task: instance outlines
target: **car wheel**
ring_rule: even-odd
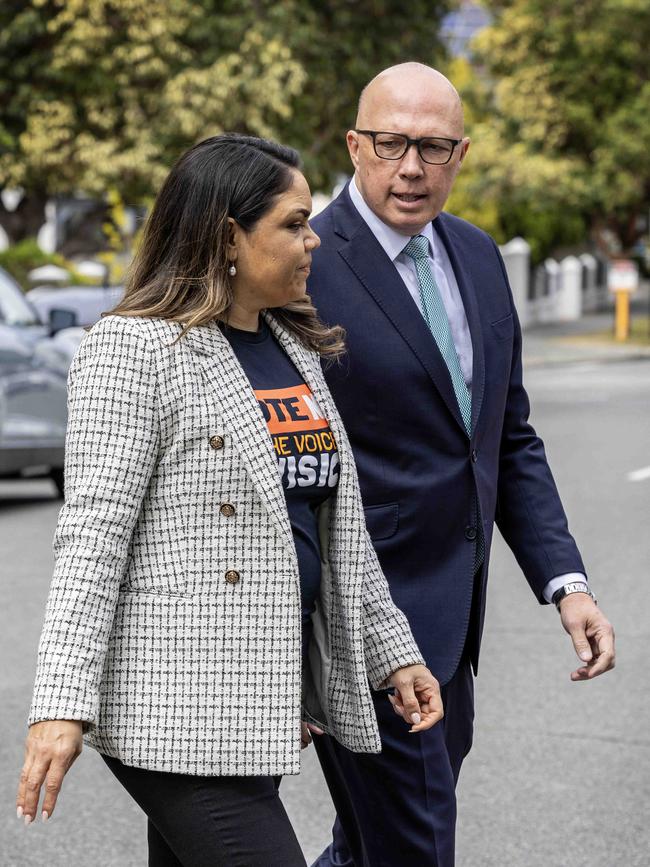
[[[62,467],[52,468],[50,475],[56,487],[61,498],[65,497],[64,496],[64,471]]]

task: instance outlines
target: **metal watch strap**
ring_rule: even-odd
[[[556,590],[552,597],[552,601],[555,605],[558,611],[560,610],[560,603],[565,597],[574,593],[586,593],[597,604],[596,598],[586,582],[571,582],[564,585]]]

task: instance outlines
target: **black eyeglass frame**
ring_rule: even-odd
[[[445,165],[449,163],[457,146],[462,143],[463,139],[453,139],[444,137],[430,136],[414,139],[402,133],[387,131],[381,131],[354,129],[355,133],[366,135],[372,137],[374,153],[381,159],[392,160],[398,160],[403,158],[406,154],[411,146],[415,145],[419,156],[423,161],[429,165]],[[404,151],[398,156],[389,157],[380,155],[377,151],[376,140],[376,135],[391,135],[398,136],[406,141],[406,145]],[[444,162],[432,163],[423,156],[421,148],[421,143],[425,141],[439,141],[447,143],[451,145],[451,150],[448,157]]]

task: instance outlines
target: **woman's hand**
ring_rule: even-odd
[[[301,749],[307,748],[312,741],[311,733],[321,735],[325,732],[319,728],[309,723],[301,722]]]
[[[395,689],[395,696],[388,696],[396,713],[412,724],[409,732],[419,732],[429,729],[443,718],[444,712],[438,681],[424,665],[413,665],[399,669],[391,675],[388,681]]]
[[[18,818],[24,817],[25,825],[29,824],[35,819],[42,786],[45,782],[45,793],[41,815],[44,822],[52,815],[65,774],[82,751],[82,721],[54,720],[35,723],[29,728],[25,750],[25,759],[20,778],[16,803]]]

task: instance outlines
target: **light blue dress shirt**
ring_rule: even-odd
[[[445,247],[430,221],[420,232],[429,242],[429,263],[437,285],[449,320],[450,328],[464,378],[470,391],[472,386],[473,351],[468,323],[458,284]],[[379,243],[395,266],[418,309],[423,314],[419,283],[414,260],[402,252],[411,237],[400,233],[382,221],[366,203],[353,178],[348,189],[353,204]],[[554,577],[548,582],[543,591],[544,600],[551,602],[554,592],[566,584],[577,581],[587,581],[583,573],[569,573]]]
[[[464,307],[455,275],[446,250],[435,230],[432,223],[428,223],[420,232],[429,242],[429,263],[446,311],[463,376],[471,392],[472,380],[473,353],[470,333]],[[411,237],[402,234],[381,221],[365,202],[353,179],[350,184],[349,190],[353,203],[395,266],[419,310],[423,314],[419,283],[414,260],[402,252]]]

